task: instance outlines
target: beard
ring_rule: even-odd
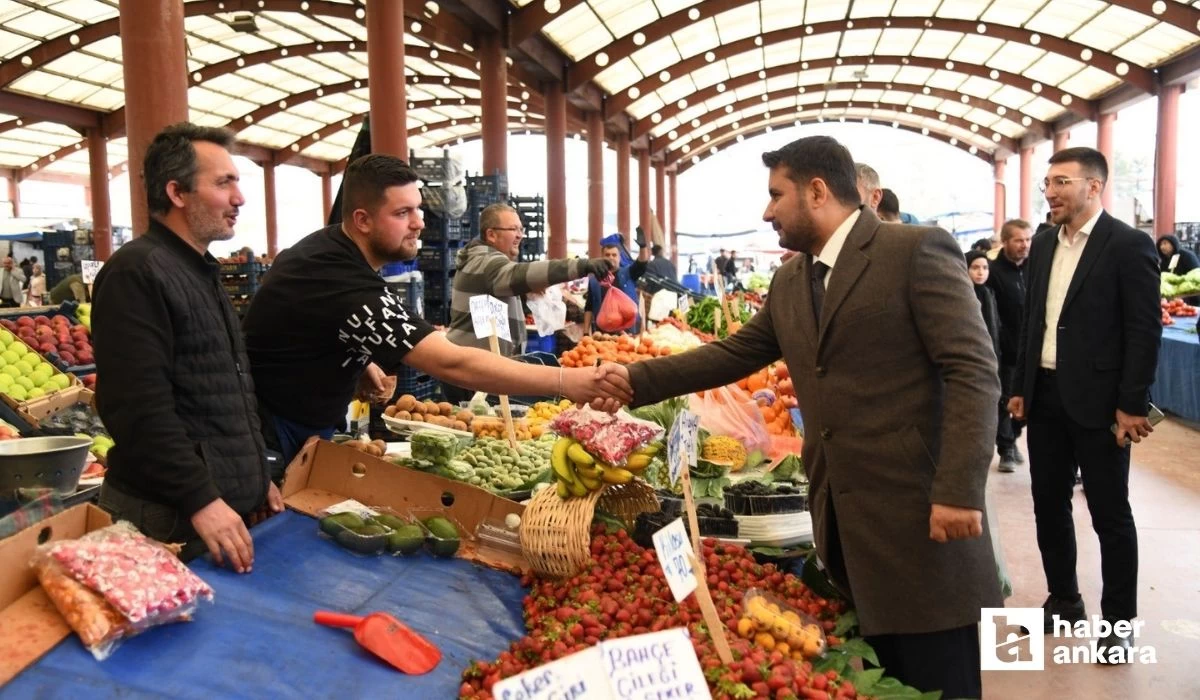
[[[805,208],[797,213],[795,220],[786,225],[781,224],[777,231],[779,238],[779,245],[788,250],[805,253],[811,253],[814,246],[817,241],[817,234],[811,216]]]
[[[235,234],[233,228],[227,225],[225,218],[231,212],[221,212],[205,209],[190,207],[185,210],[185,217],[190,232],[197,241],[208,243],[215,241],[223,241],[232,239]],[[236,216],[236,212],[231,213]]]
[[[385,236],[374,231],[368,240],[368,244],[374,257],[387,262],[399,262],[412,260],[417,256],[419,237],[411,240],[402,239],[398,242],[390,243],[386,240]]]

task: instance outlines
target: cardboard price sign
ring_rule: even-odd
[[[470,298],[469,305],[474,332],[477,338],[487,338],[494,335],[509,342],[513,342],[508,321],[508,307],[506,303],[489,295],[478,295]]]
[[[612,697],[607,679],[601,666],[602,656],[600,647],[596,646],[517,675],[497,682],[492,691],[492,696],[498,700],[607,700]]]
[[[683,409],[679,412],[668,436],[668,458],[669,476],[671,483],[678,482],[686,466],[695,466],[697,457],[697,439],[699,416]]]
[[[104,263],[103,261],[83,260],[81,263],[81,275],[83,283],[88,285],[93,284],[98,274]]]
[[[654,547],[673,596],[677,602],[681,602],[696,589],[698,584],[695,572],[689,560],[694,554],[681,518],[678,518],[652,535]]]
[[[711,694],[686,628],[673,628],[668,630],[607,641],[600,645],[603,656],[603,667],[612,692],[611,697],[620,699],[651,698],[710,699]]]

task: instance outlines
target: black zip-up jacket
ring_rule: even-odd
[[[251,375],[236,315],[221,284],[218,261],[210,254],[201,255],[160,222],[152,221],[148,233],[121,247],[102,268],[94,285],[93,334],[98,376],[104,377],[96,398],[99,415],[116,443],[109,453],[108,481],[114,488],[135,497],[173,507],[187,518],[219,497],[240,514],[247,514],[265,503],[269,479]]]
[[[1017,265],[1009,260],[1001,249],[995,260],[991,261],[989,275],[985,285],[993,291],[1000,322],[999,359],[1001,365],[1015,365],[1019,348],[1021,323],[1023,318],[1025,299],[1025,271],[1027,264]]]

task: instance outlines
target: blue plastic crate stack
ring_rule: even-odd
[[[524,238],[521,243],[519,257],[520,262],[530,262],[542,259],[546,252],[546,241],[545,234],[546,226],[545,205],[544,198],[539,195],[529,197],[512,195],[508,202],[516,209],[524,229]]]
[[[236,311],[240,314],[244,314],[253,296],[258,290],[262,277],[269,268],[268,264],[256,262],[232,262],[222,263],[220,269],[222,285],[229,297]]]

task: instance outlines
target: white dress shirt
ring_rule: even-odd
[[[1062,309],[1067,292],[1091,233],[1103,210],[1102,208],[1082,226],[1072,243],[1066,232],[1066,224],[1060,227],[1051,266],[1045,308],[1043,345],[1041,349],[1040,366],[1046,369],[1055,370],[1057,365],[1057,331]]]
[[[830,268],[824,279],[824,285],[827,290],[836,264],[837,259],[851,230],[861,215],[861,209],[855,209],[834,232],[828,241],[824,245],[820,254],[815,257],[814,262],[822,262]]]

